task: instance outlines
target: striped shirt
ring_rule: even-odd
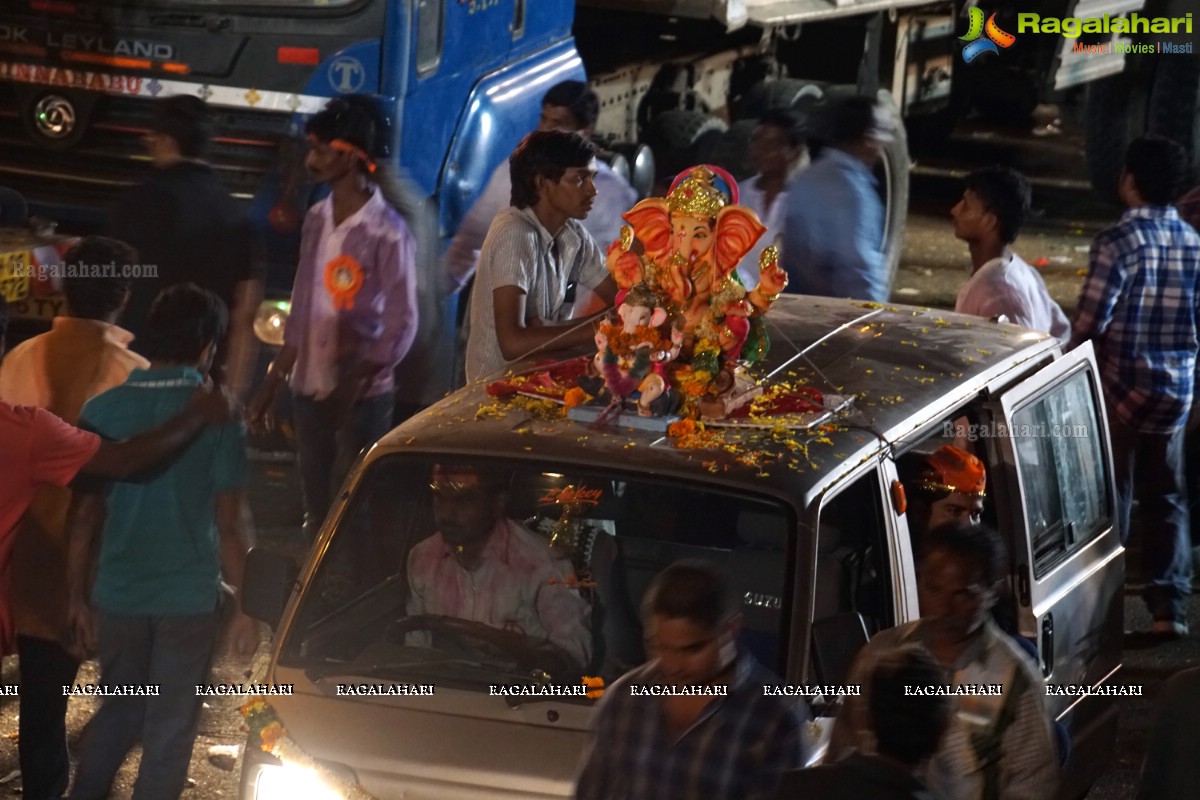
[[[1082,290],[1073,323],[1071,348],[1089,339],[1094,343],[1109,407],[1126,425],[1146,433],[1171,433],[1184,425],[1192,403],[1200,333],[1200,235],[1180,219],[1173,207],[1144,206],[1127,210],[1118,224],[1098,234],[1091,247],[1089,273]]]
[[[950,668],[947,682],[955,687],[1002,685],[1000,695],[964,694],[954,696],[955,714],[931,762],[926,782],[939,796],[959,800],[981,800],[987,796],[1013,800],[1048,800],[1053,797],[1058,779],[1058,756],[1043,697],[1043,680],[1026,654],[988,619],[976,639]],[[874,739],[868,717],[870,677],[882,657],[907,643],[925,643],[919,620],[880,632],[859,652],[846,683],[863,686],[862,695],[847,697],[835,723],[829,750],[829,760],[837,760],[855,751],[874,755]],[[1015,713],[1003,731],[996,728],[1006,703],[1015,704]],[[981,745],[985,739],[994,739],[995,746]]]
[[[600,284],[608,275],[603,252],[577,220],[570,219],[554,236],[543,226],[531,208],[520,209],[511,206],[499,212],[491,226],[481,252],[480,264],[471,297],[470,330],[466,355],[466,375],[468,382],[484,378],[507,365],[495,333],[493,290],[505,286],[516,286],[525,293],[526,323],[536,320],[555,324],[567,320],[572,307],[566,300],[568,286],[575,284],[590,289]]]
[[[669,730],[656,697],[633,696],[630,687],[662,684],[654,661],[632,671],[609,687],[597,709],[594,741],[577,782],[576,800],[756,800],[772,796],[783,772],[805,766],[803,734],[808,717],[807,705],[795,698],[765,696],[763,686],[779,684],[779,680],[746,653],[737,660],[735,675],[727,696],[715,698],[681,737],[675,738]]]

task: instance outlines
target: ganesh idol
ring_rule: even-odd
[[[607,266],[623,293],[642,282],[663,299],[672,316],[679,319],[690,350],[693,344],[717,345],[724,359],[754,361],[765,355],[767,343],[761,319],[787,284],[787,274],[779,264],[777,247],[766,248],[760,260],[760,283],[748,292],[739,280],[736,266],[767,229],[752,210],[739,205],[736,182],[726,171],[714,166],[698,165],[677,176],[665,198],[645,198],[622,216],[628,224],[621,229],[621,239],[608,249]]]

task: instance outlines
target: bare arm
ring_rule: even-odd
[[[240,604],[243,589],[245,556],[250,546],[250,517],[242,490],[231,490],[216,494],[216,521],[219,537],[219,557],[223,579],[234,588],[239,602],[226,633],[226,647],[240,655],[250,655],[257,645],[257,627],[253,620],[241,611]]]
[[[270,429],[272,422],[272,410],[279,390],[288,379],[296,362],[298,351],[294,345],[285,344],[267,369],[266,375],[248,404],[246,414],[247,425],[253,430]]]
[[[235,405],[232,396],[223,391],[214,391],[202,388],[196,390],[188,407],[170,420],[147,432],[120,442],[102,442],[98,450],[79,472],[94,477],[118,480],[126,479],[156,465],[183,447],[207,425],[228,423]]]
[[[263,296],[263,281],[259,279],[242,280],[235,286],[233,306],[230,312],[228,345],[229,351],[226,366],[226,382],[237,397],[244,398],[249,390],[251,375],[258,353],[258,341],[253,332],[253,322]]]
[[[550,352],[586,345],[592,342],[594,334],[591,326],[575,319],[569,323],[531,326],[526,324],[526,293],[517,286],[508,285],[495,288],[493,292],[494,316],[496,337],[502,354],[506,360],[515,360],[535,351]]]
[[[72,640],[67,646],[81,659],[92,653],[95,643],[95,636],[91,613],[88,604],[89,579],[93,548],[99,538],[106,512],[105,495],[98,491],[78,489],[73,492],[66,525],[67,545],[67,579],[69,632]]]

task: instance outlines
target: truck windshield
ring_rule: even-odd
[[[778,671],[790,573],[786,555],[794,523],[783,505],[700,487],[621,477],[594,470],[491,460],[440,461],[392,456],[375,462],[362,478],[309,584],[283,646],[282,663],[308,668],[310,676],[351,675],[479,689],[516,681],[577,685],[585,675],[610,681],[647,660],[639,611],[644,593],[658,571],[680,559],[699,559],[717,564],[729,578],[733,592],[755,613],[746,615],[741,641],[763,664]]]

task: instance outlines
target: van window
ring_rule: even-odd
[[[1026,521],[1034,563],[1034,576],[1039,579],[1071,553],[1092,540],[1110,525],[1107,464],[1103,456],[1102,429],[1099,424],[1090,371],[1079,371],[1014,412],[1012,436],[1017,455]]]
[[[444,26],[443,0],[417,0],[416,15],[417,26],[416,68],[418,74],[423,76],[433,71],[440,62],[443,44]]]
[[[862,627],[869,636],[896,624],[888,548],[877,473],[873,471],[853,482],[821,507],[818,521],[813,615],[814,643],[811,673],[824,683],[839,683],[844,677],[855,654],[864,641]],[[855,614],[863,620],[861,626],[855,619]]]
[[[640,616],[642,598],[653,577],[667,565],[684,558],[710,561],[722,567],[743,607],[743,642],[767,667],[778,669],[787,610],[792,519],[783,505],[703,487],[642,480],[557,465],[475,460],[452,464],[395,456],[375,461],[365,472],[303,597],[282,646],[281,662],[326,674],[361,675],[486,690],[491,684],[546,680],[576,685],[584,675],[612,680],[646,660]]]

